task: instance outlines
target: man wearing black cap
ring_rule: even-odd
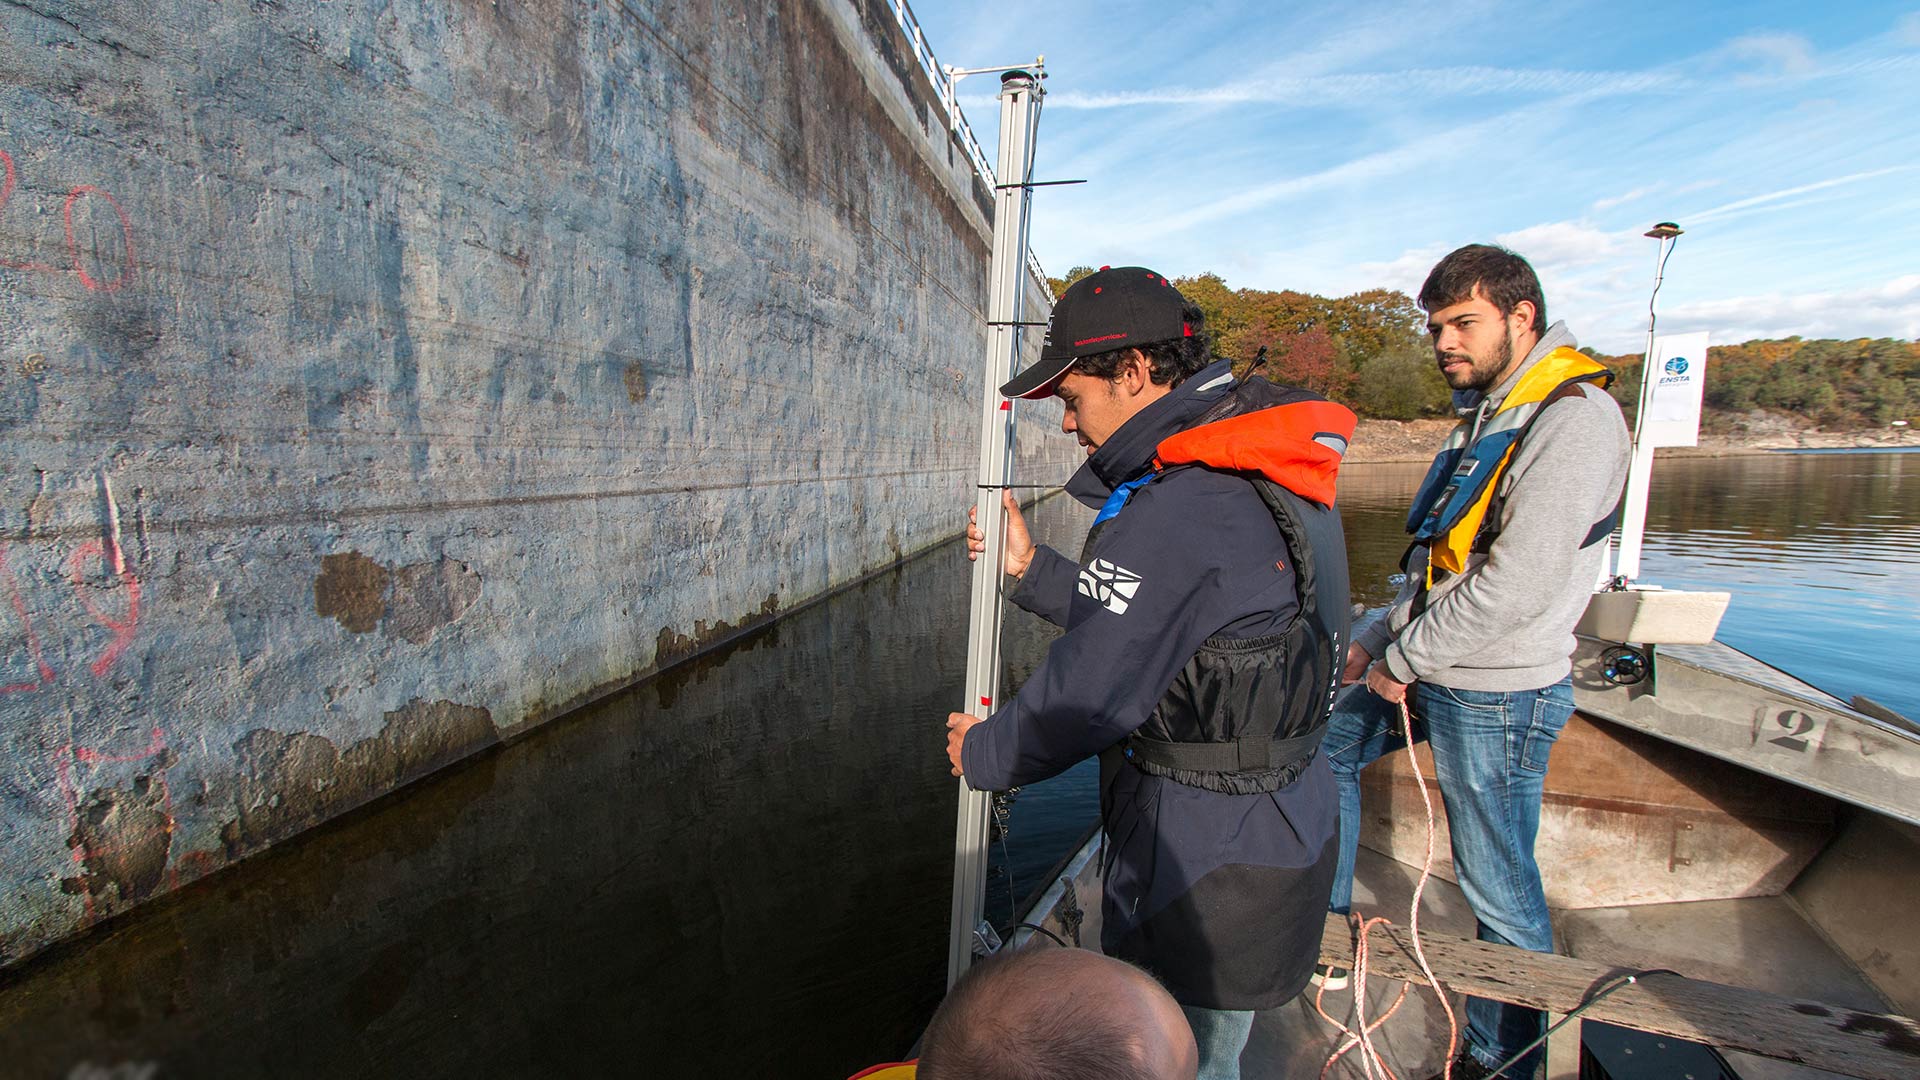
[[[1211,362],[1201,313],[1165,279],[1141,267],[1105,268],[1070,287],[1056,305],[1041,359],[1001,389],[1008,396],[1061,398],[1064,427],[1090,454],[1066,490],[1099,512],[1078,563],[1030,541],[1015,500],[1002,493],[1010,517],[1004,570],[1016,580],[1012,601],[1066,629],[1020,692],[989,717],[949,716],[949,760],[978,789],[999,790],[1043,780],[1094,754],[1102,757],[1101,800],[1106,840],[1102,949],[1154,972],[1185,1008],[1200,1048],[1202,1078],[1235,1077],[1255,1010],[1278,1007],[1299,994],[1314,969],[1334,865],[1337,806],[1333,780],[1317,751],[1347,642],[1348,596],[1343,537],[1333,503],[1334,479],[1355,419],[1352,412],[1304,391],[1234,378],[1226,361]],[[969,529],[971,553],[985,548],[978,529]]]

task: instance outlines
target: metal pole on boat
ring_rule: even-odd
[[[1629,469],[1615,574],[1630,581],[1639,574],[1654,453],[1653,440],[1646,438],[1646,424],[1655,376],[1652,367],[1654,361],[1657,296],[1664,276],[1664,268],[1676,239],[1684,231],[1672,222],[1661,222],[1643,235],[1657,240],[1654,282],[1649,302],[1649,322],[1636,415],[1632,457]]]
[[[993,237],[988,302],[988,353],[981,401],[980,452],[976,500],[977,522],[984,535],[985,551],[973,564],[964,712],[985,716],[999,703],[1000,633],[1004,605],[1001,584],[1006,529],[1001,495],[1011,481],[1015,434],[1013,402],[1001,397],[997,389],[1013,376],[1023,331],[1032,151],[1043,89],[1041,62],[1029,69],[1008,70],[1003,74]],[[959,784],[948,974],[950,988],[972,963],[974,939],[983,919],[987,859],[989,794],[972,788],[963,777]]]

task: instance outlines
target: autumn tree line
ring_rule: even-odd
[[[1304,386],[1353,408],[1361,417],[1400,420],[1451,417],[1449,392],[1436,367],[1425,329],[1425,314],[1406,293],[1377,288],[1334,299],[1291,290],[1231,289],[1219,275],[1208,273],[1174,280],[1175,286],[1204,311],[1217,355],[1233,359],[1236,372],[1244,374],[1264,348],[1263,375],[1274,381]],[[1709,430],[1731,430],[1743,416],[1759,408],[1805,417],[1828,429],[1879,427],[1920,414],[1920,343],[1892,339],[1808,340],[1797,337],[1709,347],[1704,426]],[[1611,391],[1631,418],[1640,392],[1641,354],[1606,355],[1583,349],[1617,372]],[[1062,278],[1049,279],[1056,295],[1094,269],[1076,266]]]
[[[1792,337],[1749,341],[1739,345],[1709,346],[1703,426],[1708,431],[1726,431],[1754,409],[1776,410],[1812,420],[1822,428],[1840,430],[1884,427],[1896,420],[1920,419],[1920,342],[1893,339],[1813,340]],[[1640,394],[1642,353],[1607,356],[1588,351],[1617,372],[1611,391],[1631,416]]]

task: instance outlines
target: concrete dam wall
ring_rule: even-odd
[[[0,0],[0,860],[0,966],[955,534],[973,493],[991,202],[884,0],[799,0],[788,4],[287,0],[247,5],[178,0]],[[1079,457],[1052,406],[1022,406],[1020,482],[1061,483]],[[1034,282],[1028,318],[1045,317],[1044,286]]]

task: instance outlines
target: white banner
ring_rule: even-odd
[[[1642,445],[1648,448],[1666,446],[1696,446],[1701,415],[1709,335],[1703,332],[1655,336],[1652,362],[1646,366],[1645,376],[1650,382],[1646,415],[1641,426]]]

